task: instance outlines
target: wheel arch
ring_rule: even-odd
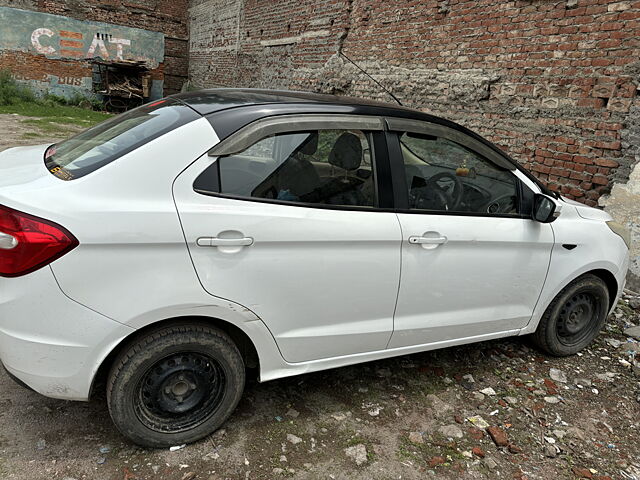
[[[572,282],[585,275],[591,274],[601,279],[605,284],[609,293],[609,311],[613,309],[619,290],[619,282],[612,270],[613,265],[603,262],[598,262],[584,268],[564,277],[562,282],[555,283],[552,290],[543,293],[528,324],[520,330],[519,335],[525,335],[533,333],[537,328],[544,313],[559,293]]]
[[[614,303],[616,300],[619,288],[618,282],[614,274],[608,270],[600,268],[601,269],[597,269],[591,270],[579,276],[583,276],[587,274],[591,274],[596,276],[602,280],[605,284],[609,293],[609,311],[614,307]],[[574,279],[570,281],[574,281]]]
[[[238,348],[247,368],[255,368],[260,369],[260,360],[256,346],[247,333],[235,324],[223,319],[199,315],[191,315],[168,318],[151,323],[132,332],[118,343],[102,361],[93,377],[89,393],[90,399],[96,391],[96,386],[105,383],[110,370],[115,360],[124,349],[139,338],[152,332],[170,325],[191,324],[203,324],[217,328],[229,335]]]

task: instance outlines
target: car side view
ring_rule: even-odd
[[[117,428],[139,446],[162,447],[196,441],[214,432],[230,416],[242,396],[247,368],[255,368],[261,381],[501,337],[527,335],[548,355],[569,356],[586,347],[597,335],[622,292],[629,259],[629,233],[604,212],[561,197],[544,186],[496,146],[460,125],[407,108],[350,98],[284,91],[214,89],[175,95],[121,114],[58,144],[14,148],[0,153],[0,359],[11,377],[41,394],[60,399],[88,401],[97,380],[106,379],[108,409]]]

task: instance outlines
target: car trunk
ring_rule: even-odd
[[[45,166],[44,155],[50,144],[42,145],[11,148],[0,153],[0,204],[19,210],[38,215],[49,213],[51,208],[52,195],[41,195],[43,190],[53,190],[64,187],[65,183],[50,173]],[[48,202],[43,202],[43,198],[48,198]],[[34,195],[37,191],[40,195]]]

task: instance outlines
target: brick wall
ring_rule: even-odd
[[[273,3],[255,0],[192,0],[189,12],[190,32],[190,81],[197,86],[236,86],[296,88],[390,100],[388,96],[336,53],[344,52],[396,94],[406,104],[456,121],[486,136],[564,195],[592,205],[617,182],[626,181],[635,160],[633,152],[637,151],[637,131],[629,127],[640,108],[637,92],[640,75],[640,1],[588,0],[551,1],[547,0],[427,0],[422,2],[393,0],[285,0]]]
[[[164,94],[178,93],[187,78],[188,68],[188,33],[187,10],[188,0],[101,0],[0,0],[0,6],[5,6],[64,16],[75,19],[101,22],[159,32],[165,34],[165,44],[164,61],[154,72],[154,78],[164,79]],[[22,80],[36,80],[47,74],[62,76],[70,69],[79,72],[81,67],[84,76],[91,76],[91,69],[88,62],[80,60],[59,60],[49,59],[34,53],[4,51],[0,52],[0,67],[10,69]]]

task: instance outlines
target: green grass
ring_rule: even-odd
[[[32,117],[39,117],[47,122],[53,122],[61,124],[69,124],[88,127],[111,117],[111,114],[91,110],[79,107],[61,105],[56,103],[25,103],[27,102],[8,105],[0,105],[0,114],[17,114]]]
[[[0,106],[11,105],[17,103],[28,103],[37,101],[35,94],[27,88],[18,84],[7,70],[0,70]]]
[[[96,101],[77,95],[71,98],[66,98],[50,94],[40,97],[36,95],[27,87],[16,82],[7,70],[0,70],[0,114],[16,114],[29,117],[38,117],[22,121],[31,125],[39,131],[27,135],[35,137],[40,133],[47,134],[63,134],[73,133],[79,129],[74,127],[87,128],[109,118],[110,114],[93,110],[87,107],[98,107]]]
[[[31,139],[40,138],[44,136],[40,133],[32,132],[22,133],[22,138],[27,139]]]

